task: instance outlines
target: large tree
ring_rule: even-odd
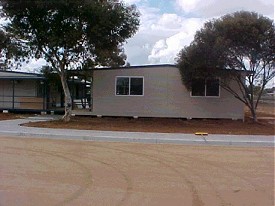
[[[0,27],[0,70],[4,70],[8,69],[8,65],[19,66],[21,65],[21,63],[25,58],[26,57],[26,53],[21,45],[16,41],[12,40],[12,35],[6,32],[5,29]]]
[[[49,64],[60,76],[65,96],[65,114],[63,118],[66,122],[70,120],[72,105],[72,101],[70,91],[67,82],[67,70],[81,67],[88,62],[92,65],[102,65],[106,66],[121,65],[125,64],[125,57],[122,46],[126,39],[131,37],[137,31],[139,24],[139,13],[133,5],[127,6],[119,0],[0,0],[5,15],[9,18],[10,22],[6,27],[7,32],[11,33],[17,41],[21,42],[28,54],[28,58],[44,58]]]
[[[2,58],[3,52],[4,54],[4,50],[6,47],[6,37],[5,33],[1,30],[0,31],[0,70],[2,70],[4,65],[4,63]]]
[[[274,78],[275,74],[275,32],[273,20],[253,12],[239,11],[205,23],[202,29],[196,33],[194,40],[190,45],[182,49],[178,55],[177,60],[178,66],[180,69],[183,82],[190,90],[192,82],[192,79],[200,77],[221,77],[220,86],[232,94],[249,108],[254,121],[257,121],[256,110],[263,91],[268,82]],[[255,96],[254,89],[255,85],[260,88],[257,96]],[[231,81],[237,82],[238,89],[232,87]]]

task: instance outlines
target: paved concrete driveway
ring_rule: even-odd
[[[23,119],[10,120],[0,121],[0,135],[5,136],[35,137],[42,138],[62,139],[81,140],[99,141],[122,142],[158,143],[185,144],[216,145],[224,145],[247,146],[263,146],[274,147],[274,136],[256,135],[217,135],[199,136],[192,134],[170,133],[156,133],[134,132],[100,131],[83,130],[63,129],[39,128],[20,126],[20,124],[26,123],[32,121],[46,121],[53,118],[48,116],[43,117],[34,117]]]

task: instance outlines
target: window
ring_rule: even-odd
[[[215,97],[219,97],[219,92],[220,94],[219,87],[219,79],[194,79],[192,82],[192,88],[191,95],[195,97],[198,96]]]
[[[143,77],[117,77],[116,80],[116,95],[125,95],[138,96],[142,96],[143,94]]]
[[[118,77],[116,83],[116,95],[129,95],[129,78],[127,77]]]
[[[205,96],[205,80],[203,79],[196,79],[192,80],[192,96]]]
[[[219,96],[219,79],[207,79],[206,82],[206,96]]]
[[[130,78],[130,95],[143,95],[143,78]]]

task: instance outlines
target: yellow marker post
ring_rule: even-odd
[[[207,136],[208,134],[209,133],[203,132],[196,132],[195,135]]]

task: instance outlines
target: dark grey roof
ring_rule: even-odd
[[[90,71],[98,71],[107,70],[111,70],[126,69],[124,70],[133,69],[140,69],[145,68],[152,69],[162,67],[176,67],[176,65],[172,64],[159,64],[157,65],[139,65],[133,66],[117,67],[109,67],[95,68],[91,68]],[[68,70],[69,73],[72,73],[79,74],[83,72],[83,70]]]
[[[139,65],[131,66],[121,67],[117,67],[109,68],[111,67],[95,68],[91,70],[107,70],[122,69],[132,69],[147,68],[152,68],[167,67],[176,67],[176,65],[172,64],[159,64],[157,65]]]
[[[39,74],[23,72],[11,71],[0,71],[0,79],[12,79],[10,80],[16,79],[14,80],[19,79],[45,79],[45,77],[43,75]]]

